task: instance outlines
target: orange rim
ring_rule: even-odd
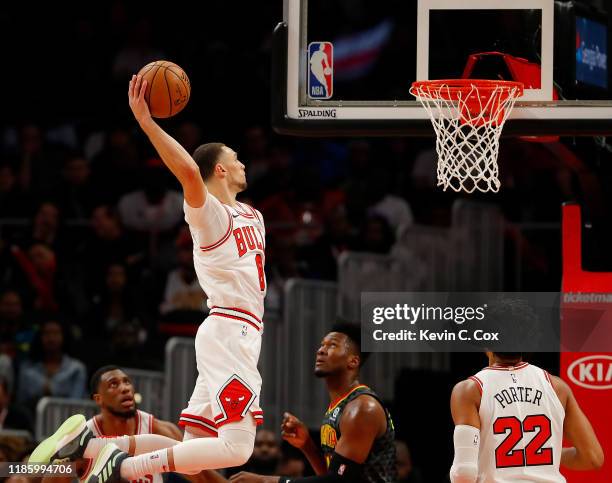
[[[437,98],[448,100],[458,100],[458,94],[469,94],[475,87],[483,98],[501,88],[507,94],[518,98],[523,95],[523,91],[524,87],[523,83],[514,81],[471,79],[444,79],[442,80],[429,80],[413,82],[410,90],[413,95],[420,90],[424,91],[428,94],[433,95]]]

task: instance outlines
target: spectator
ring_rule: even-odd
[[[4,377],[0,376],[0,430],[8,429],[32,431],[32,422],[28,414],[20,406],[11,404],[12,395],[10,390],[8,381]]]
[[[130,320],[121,323],[114,328],[111,334],[108,350],[103,353],[95,366],[106,365],[112,363],[124,367],[138,368],[148,370],[163,370],[163,364],[160,358],[148,355],[150,352],[145,346],[146,339],[147,335],[145,331],[136,320]]]
[[[93,211],[90,219],[91,223],[91,234],[89,238],[81,247],[81,254],[82,264],[87,266],[87,271],[85,275],[88,280],[87,284],[90,291],[99,291],[103,287],[96,285],[105,278],[107,268],[113,263],[120,263],[127,267],[137,266],[145,257],[141,244],[134,238],[127,236],[121,223],[118,212],[112,207],[108,205],[98,205]]]
[[[346,211],[342,205],[334,209],[328,216],[325,223],[326,228],[320,237],[316,240],[312,246],[305,248],[302,252],[302,256],[307,266],[307,272],[309,277],[317,279],[334,280],[337,278],[337,268],[339,256],[344,252],[355,248],[357,241],[353,228],[350,224],[346,215]]]
[[[93,178],[98,186],[103,186],[107,193],[106,200],[116,200],[124,193],[135,188],[141,177],[142,165],[138,148],[134,138],[126,127],[116,125],[105,136],[105,143],[99,153],[94,158],[92,164]]]
[[[170,190],[165,186],[166,178],[166,172],[158,166],[159,161],[154,159],[149,161],[149,166],[143,174],[144,188],[124,195],[119,202],[118,207],[122,222],[128,229],[144,232],[161,232],[170,230],[176,227],[183,219],[183,197],[178,191]]]
[[[256,434],[254,447],[252,455],[246,464],[240,467],[230,468],[227,474],[228,477],[241,471],[245,471],[262,475],[274,475],[281,457],[280,445],[278,440],[273,432],[265,429],[260,429]]]
[[[411,453],[406,443],[401,440],[396,440],[395,443],[396,448],[397,468],[399,483],[424,483],[423,477],[419,468],[414,467],[412,461]]]
[[[0,218],[7,218],[24,217],[28,214],[29,208],[29,199],[21,189],[17,182],[17,177],[14,166],[6,161],[0,164]]]
[[[11,248],[14,257],[28,282],[33,301],[33,307],[38,310],[56,312],[59,308],[58,300],[56,297],[56,276],[57,264],[55,254],[49,247],[41,243],[35,243],[30,248],[26,254],[16,245]]]
[[[302,453],[285,442],[281,447],[282,456],[281,457],[275,474],[289,478],[297,478],[306,476],[307,466]]]
[[[361,233],[358,238],[360,242],[357,248],[360,251],[383,254],[387,254],[392,247],[395,239],[393,231],[386,219],[377,215],[367,217],[362,226]]]
[[[56,198],[62,213],[65,218],[74,219],[84,219],[88,218],[99,197],[97,190],[97,184],[91,182],[91,170],[89,161],[79,154],[73,154],[65,159],[62,171],[62,182],[58,186]]]
[[[59,169],[47,146],[45,146],[43,131],[38,125],[32,124],[25,124],[19,131],[19,140],[18,153],[20,160],[20,169],[19,175],[20,183],[25,191],[36,192],[46,192],[54,186],[57,182]]]
[[[17,398],[18,402],[25,405],[32,410],[37,402],[41,397],[48,396],[74,398],[84,398],[86,394],[86,372],[84,364],[68,355],[70,350],[69,335],[57,318],[48,318],[41,324],[30,351],[29,360],[23,362],[19,372]]]
[[[369,215],[378,215],[384,217],[393,230],[397,236],[404,228],[413,224],[414,218],[410,206],[406,200],[389,192],[392,182],[391,178],[385,173],[378,173],[372,182],[371,193],[372,205],[367,211]]]
[[[22,298],[20,294],[16,290],[8,289],[0,294],[0,336],[1,352],[12,358],[28,352],[34,335],[34,332],[28,323],[24,313]],[[10,377],[8,382],[12,382],[12,377]]]
[[[95,337],[104,337],[111,333],[116,327],[127,321],[133,320],[136,316],[134,299],[130,289],[130,285],[128,281],[128,275],[125,266],[119,263],[112,263],[106,268],[105,283],[101,292],[94,296],[91,313],[88,326],[85,330],[88,335]]]
[[[187,227],[183,227],[179,233],[176,240],[178,263],[178,267],[170,272],[167,278],[163,301],[160,307],[160,311],[163,315],[173,311],[193,311],[202,312],[204,308],[204,304],[206,296],[198,282],[193,262],[193,242]],[[198,318],[202,320],[203,316]]]
[[[0,353],[0,381],[4,382],[6,386],[7,393],[12,393],[14,385],[14,372],[12,360],[6,353]]]
[[[35,243],[42,243],[54,248],[60,245],[60,212],[58,206],[51,202],[45,201],[39,205],[37,210],[34,216],[30,240],[28,244]]]

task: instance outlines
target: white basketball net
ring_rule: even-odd
[[[457,192],[463,191],[471,193],[477,190],[484,192],[498,192],[500,185],[497,162],[500,136],[505,122],[516,100],[522,93],[521,85],[513,82],[499,83],[492,81],[485,86],[472,84],[467,80],[461,80],[458,90],[456,81],[436,81],[413,84],[410,91],[421,103],[428,113],[437,136],[436,149],[438,156],[437,172],[438,186],[442,186],[445,191],[449,188]]]

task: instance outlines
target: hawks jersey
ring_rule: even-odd
[[[262,213],[247,205],[237,202],[233,207],[223,204],[208,191],[203,207],[193,208],[184,202],[185,218],[189,225],[194,245],[194,264],[200,285],[208,297],[207,305],[211,308],[239,309],[237,316],[253,316],[256,321],[260,321],[263,315],[266,284],[264,269],[265,230]]]
[[[151,414],[137,409],[135,417],[136,421],[136,429],[133,435],[146,434],[153,434],[153,426],[154,416]],[[99,416],[95,416],[86,422],[87,426],[91,430],[95,437],[99,438],[115,436],[121,436],[119,435],[104,434],[99,420]],[[163,483],[163,479],[162,474],[155,474],[151,475],[146,475],[137,480],[132,480],[132,483]],[[89,460],[87,469],[84,474],[86,475],[90,470],[94,460]]]
[[[364,385],[358,385],[342,397],[330,404],[325,414],[321,428],[321,446],[327,466],[329,467],[336,445],[341,436],[340,423],[343,412],[348,403],[363,395],[368,395],[376,399],[385,411],[387,422],[387,428],[385,433],[374,441],[367,458],[362,467],[362,474],[359,483],[389,483],[397,481],[396,460],[396,454],[394,441],[395,437],[394,427],[390,414],[374,391]]]
[[[552,385],[549,374],[542,369],[527,363],[521,363],[512,367],[488,367],[470,378],[476,382],[481,393],[481,402],[479,412],[481,422],[478,483],[508,483],[518,481],[527,481],[547,483],[557,483],[566,481],[559,471],[562,448],[563,426],[565,411]]]

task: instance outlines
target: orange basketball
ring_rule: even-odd
[[[148,64],[141,69],[138,74],[148,81],[145,94],[145,99],[149,107],[152,116],[156,118],[167,118],[175,115],[181,111],[188,103],[190,96],[190,82],[186,74],[182,68],[172,62],[166,61],[156,61]]]

